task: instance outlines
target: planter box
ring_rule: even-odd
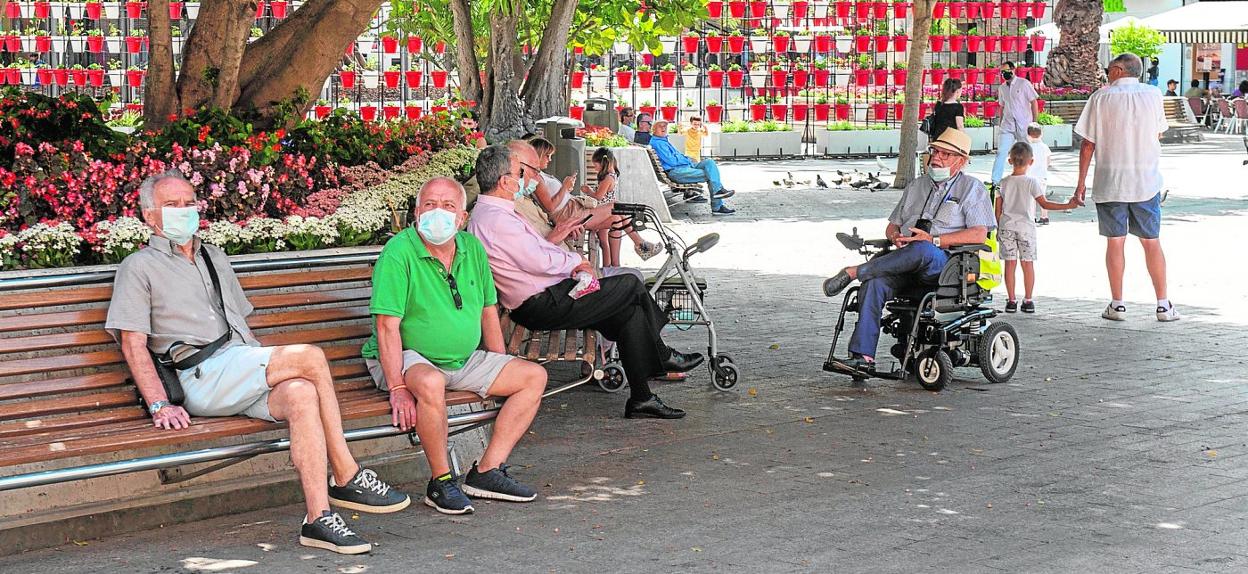
[[[1052,149],[1070,149],[1073,145],[1073,126],[1070,124],[1061,124],[1059,125],[1048,125],[1042,126],[1042,140]]]
[[[801,132],[796,131],[784,132],[752,132],[722,133],[719,137],[719,145],[716,155],[720,157],[790,156],[802,154]]]
[[[816,153],[820,155],[897,155],[900,139],[900,129],[877,130],[830,131],[824,128],[815,128],[816,144]]]

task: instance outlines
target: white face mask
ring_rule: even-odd
[[[457,232],[456,218],[455,214],[445,209],[437,208],[420,214],[418,220],[417,231],[424,239],[435,245],[442,245],[453,238]]]
[[[946,181],[951,178],[951,169],[947,167],[938,167],[932,166],[929,170],[929,174],[933,181],[938,183]]]
[[[197,208],[193,207],[161,207],[162,225],[161,230],[164,236],[176,245],[184,245],[190,241],[199,228],[199,216]]]

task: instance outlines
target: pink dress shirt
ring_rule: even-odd
[[[515,309],[530,297],[563,280],[571,277],[571,272],[584,261],[580,256],[553,244],[533,230],[514,210],[514,202],[493,196],[481,195],[471,213],[467,228],[468,232],[477,237],[485,248],[494,277],[500,303],[507,309]]]

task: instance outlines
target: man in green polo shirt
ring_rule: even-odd
[[[375,266],[370,311],[375,317],[374,334],[361,350],[369,371],[379,388],[390,393],[393,424],[405,431],[414,427],[424,448],[432,473],[424,503],[445,514],[462,514],[474,511],[468,496],[524,503],[536,499],[536,492],[509,476],[505,461],[534,418],[547,382],[546,370],[534,363],[506,355],[500,324],[495,287],[485,250],[475,237],[459,230],[467,219],[465,189],[451,178],[437,178],[424,185],[418,195],[415,226],[405,229],[387,242]],[[446,389],[475,392],[483,397],[508,397],[496,420],[489,447],[465,477],[462,491],[451,473],[447,453]]]

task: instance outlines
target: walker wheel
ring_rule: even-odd
[[[728,355],[721,354],[714,357],[712,363],[712,372],[713,376],[712,383],[713,387],[721,391],[726,391],[732,389],[737,384],[740,374],[739,370]]]
[[[599,386],[604,390],[610,393],[614,393],[620,391],[627,384],[627,380],[622,368],[617,365],[609,365],[603,368],[603,377],[597,381]]]
[[[915,363],[913,370],[914,377],[925,390],[936,392],[943,390],[948,383],[953,380],[953,367],[951,358],[940,347],[933,347],[923,352]]]

